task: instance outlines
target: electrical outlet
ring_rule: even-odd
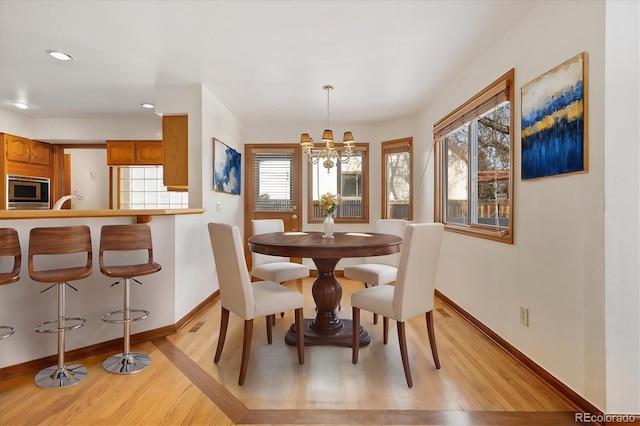
[[[524,307],[520,307],[520,323],[525,326],[528,327],[529,325],[529,312],[528,308]]]

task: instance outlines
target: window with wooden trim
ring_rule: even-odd
[[[436,158],[435,169],[435,220],[444,223],[446,230],[509,243],[513,243],[513,126],[514,70],[512,69],[434,125],[434,135]]]
[[[407,138],[382,142],[382,213],[381,217],[385,219],[400,219],[413,220],[412,181],[412,149],[413,137]]]
[[[318,204],[321,195],[328,192],[340,195],[341,201],[334,215],[336,223],[367,223],[369,219],[368,158],[368,144],[363,143],[356,145],[348,163],[344,164],[335,160],[335,166],[330,169],[324,168],[321,160],[318,164],[309,163],[308,219],[308,223],[320,223],[323,219],[323,214]],[[324,145],[316,145],[317,150],[323,149]]]

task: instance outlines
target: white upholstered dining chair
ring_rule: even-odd
[[[273,256],[252,252],[252,261],[251,276],[258,279],[277,282],[281,284],[286,281],[295,280],[311,276],[309,267],[299,263],[291,262],[289,257]],[[255,235],[274,232],[284,232],[284,223],[282,219],[255,219],[251,221],[252,227],[252,235]],[[281,317],[285,314],[281,312]],[[275,316],[273,320],[275,325]]]
[[[209,223],[208,228],[218,277],[222,311],[218,343],[213,363],[219,363],[226,335],[230,311],[244,319],[244,331],[243,346],[239,379],[238,384],[242,385],[245,380],[250,353],[254,318],[266,317],[267,343],[272,344],[272,321],[276,313],[295,309],[295,324],[297,336],[297,345],[298,363],[303,364],[304,358],[303,307],[304,295],[272,281],[251,282],[245,261],[242,241],[238,227],[234,225],[215,223]]]
[[[359,346],[360,309],[368,310],[383,316],[383,343],[388,344],[388,324],[389,318],[396,320],[401,357],[408,387],[413,386],[410,370],[406,341],[405,322],[425,312],[429,341],[436,368],[440,368],[434,332],[433,317],[435,282],[438,266],[442,236],[444,227],[442,223],[424,223],[420,224],[408,224],[403,239],[403,243],[395,285],[391,286],[384,285],[366,288],[351,295],[354,337],[352,347],[352,363],[358,364]]]
[[[363,263],[344,267],[344,277],[351,279],[364,282],[365,287],[372,286],[390,284],[396,280],[397,268],[400,257],[400,253],[390,254],[391,255],[365,257]],[[404,235],[405,229],[408,222],[400,219],[378,219],[375,224],[374,232],[379,233],[395,235],[401,237]],[[373,323],[377,325],[377,314],[373,314]]]
[[[309,267],[301,264],[290,261],[290,258],[277,256],[266,255],[252,252],[252,263],[251,276],[259,279],[272,281],[282,283],[286,281],[309,277],[310,273]],[[252,225],[252,235],[255,235],[274,232],[284,232],[284,222],[280,219],[256,219],[251,221]]]

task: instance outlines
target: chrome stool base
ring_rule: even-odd
[[[43,388],[58,388],[71,386],[76,384],[87,376],[87,369],[79,363],[61,367],[57,365],[42,370],[36,375],[35,380],[36,385]]]
[[[112,373],[125,375],[139,372],[147,368],[151,364],[151,360],[148,355],[141,353],[130,353],[126,354],[120,353],[110,357],[103,362],[103,368],[107,371]]]
[[[0,340],[5,339],[9,337],[15,333],[15,329],[14,327],[6,326],[0,326]]]

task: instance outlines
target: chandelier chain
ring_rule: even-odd
[[[327,93],[327,129],[330,129],[330,90],[334,88],[333,87],[332,85],[326,85],[322,88],[325,89]]]

